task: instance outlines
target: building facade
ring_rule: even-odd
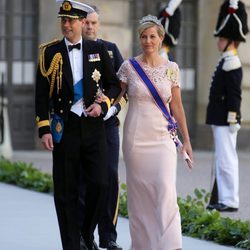
[[[4,74],[4,93],[8,101],[8,109],[12,149],[36,149],[40,148],[35,124],[34,105],[35,76],[39,52],[38,44],[57,38],[61,38],[60,25],[57,17],[58,7],[55,0],[0,0],[0,74]],[[182,89],[182,95],[193,146],[197,149],[211,149],[213,144],[210,126],[205,125],[205,118],[211,77],[219,56],[213,34],[220,6],[223,0],[183,0],[180,8],[182,17],[180,37],[178,45],[173,51],[173,58],[179,65],[181,69]],[[140,52],[136,30],[139,18],[147,14],[157,14],[160,7],[164,5],[167,1],[135,0],[89,0],[84,2],[98,6],[101,12],[101,38],[116,42],[125,59]],[[247,55],[250,48],[250,39],[249,34],[247,43],[240,45],[239,52],[243,65],[244,75],[242,89],[243,93],[242,110],[243,122],[239,135],[238,146],[242,149],[250,149],[250,143],[243,138],[250,138],[250,113],[248,109],[250,102],[250,59]],[[250,0],[243,0],[247,7],[247,11],[250,17]],[[125,115],[125,110],[119,115],[122,121]]]

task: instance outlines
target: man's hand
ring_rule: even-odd
[[[41,141],[45,149],[52,151],[54,147],[53,142],[52,135],[49,133],[45,134],[44,134],[41,139]]]
[[[97,103],[93,103],[93,104],[89,106],[86,110],[88,116],[95,117],[99,117],[101,113],[102,110],[100,105]]]

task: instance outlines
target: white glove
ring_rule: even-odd
[[[229,127],[230,132],[233,133],[237,132],[241,127],[240,124],[236,123],[237,124],[230,124]]]
[[[114,116],[117,112],[117,108],[115,106],[111,106],[106,114],[106,115],[103,119],[104,121],[108,120],[111,116]]]

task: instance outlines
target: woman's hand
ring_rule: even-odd
[[[101,103],[106,101],[108,97],[106,95],[102,94],[101,96],[97,96],[95,100],[95,102],[100,104]]]
[[[193,158],[192,149],[191,145],[190,140],[188,140],[183,142],[183,146],[181,150],[181,153],[185,161],[186,161],[189,168],[190,169],[194,168],[193,167]]]
[[[183,150],[185,150],[189,156],[192,161],[193,161],[192,147],[190,141],[188,140],[189,141],[184,141],[183,144]]]

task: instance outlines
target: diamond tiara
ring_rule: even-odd
[[[149,15],[143,17],[139,22],[141,24],[147,23],[150,22],[155,23],[157,25],[161,25],[161,21],[156,18],[158,17],[149,14]]]

